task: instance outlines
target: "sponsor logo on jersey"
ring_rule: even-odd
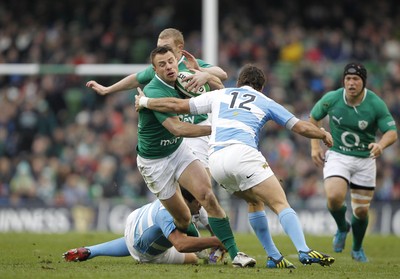
[[[177,138],[169,139],[165,139],[160,141],[160,145],[163,146],[173,145],[177,143],[180,138],[181,137],[175,137]]]
[[[185,114],[183,115],[179,115],[179,117],[181,121],[194,124],[195,122],[195,116],[189,114]]]

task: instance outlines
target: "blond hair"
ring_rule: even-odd
[[[165,39],[172,38],[174,41],[175,45],[179,45],[180,44],[184,45],[184,38],[182,32],[176,29],[172,28],[168,28],[161,31],[161,33],[159,35],[159,39]]]

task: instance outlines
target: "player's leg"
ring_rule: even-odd
[[[218,201],[211,188],[211,181],[205,169],[199,161],[195,161],[188,165],[187,167],[181,175],[179,179],[179,184],[190,192],[197,199],[207,212],[209,217],[209,225],[214,233],[221,241],[227,249],[232,260],[235,258],[239,251],[235,241],[229,220],[221,206],[219,205]]]
[[[171,264],[195,264],[199,261],[198,260],[197,256],[193,253],[182,253],[178,251],[177,251],[175,247],[172,247],[169,249],[161,255],[160,255],[156,257],[152,260],[146,262],[152,263]]]
[[[168,190],[165,187],[160,193],[160,200],[163,205],[174,218],[174,222],[178,229],[182,231],[187,233],[190,226],[191,222],[191,214],[189,209],[185,202],[181,192],[178,185]],[[171,197],[171,193],[174,192]],[[193,234],[188,233],[189,235]]]
[[[345,201],[347,193],[348,185],[348,181],[341,177],[333,176],[325,179],[324,183],[324,187],[326,195],[327,201],[327,206],[328,210],[333,218],[338,228],[333,239],[333,250],[336,252],[342,252],[345,246],[347,235],[351,227],[349,222],[347,221],[346,216],[347,207]]]
[[[324,187],[327,200],[327,208],[336,223],[338,228],[333,240],[333,250],[336,252],[340,252],[344,249],[347,236],[350,229],[350,224],[346,219],[346,215],[347,207],[345,202],[348,189],[348,183],[350,179],[351,172],[353,172],[352,167],[353,162],[350,156],[345,156],[339,153],[332,151],[327,151],[325,158],[325,162],[323,171],[324,177]]]
[[[279,220],[285,232],[290,238],[299,253],[299,259],[301,263],[306,264],[318,263],[323,266],[330,265],[334,262],[334,258],[311,249],[307,245],[300,221],[295,211],[290,207],[283,189],[275,175],[273,175],[255,186],[245,191],[248,196],[254,196],[257,200],[261,200],[272,209],[271,210],[278,214]]]
[[[287,200],[283,189],[275,175],[273,175],[268,178],[250,189],[246,190],[247,195],[251,195],[262,201],[274,212],[278,215],[281,224],[285,231],[289,236],[298,251],[306,251],[310,250],[306,243],[303,231],[299,220],[296,213],[290,206]]]
[[[128,249],[127,249],[124,237],[121,237],[121,238],[91,246],[86,246],[86,248],[90,250],[90,256],[87,258],[90,259],[99,256],[105,256],[120,257],[129,256],[130,254]]]
[[[295,268],[295,266],[289,261],[283,257],[277,248],[273,240],[269,230],[268,221],[265,210],[265,205],[261,201],[257,203],[248,203],[249,218],[249,222],[255,233],[257,237],[261,243],[268,256],[266,267],[271,268]]]
[[[347,208],[345,201],[347,193],[348,186],[348,182],[344,178],[340,177],[334,177],[330,177],[325,179],[324,186],[325,191],[327,200],[327,207],[329,211],[333,217],[338,227],[339,231],[348,231],[348,224],[345,217]]]
[[[368,214],[371,201],[374,193],[374,189],[366,190],[359,190],[351,189],[351,202],[353,211],[352,216],[351,224],[353,236],[353,241],[352,250],[351,254],[353,259],[360,262],[368,262],[367,258],[362,247],[363,240],[368,226]]]
[[[255,233],[258,239],[259,239],[267,254],[275,259],[282,257],[280,253],[272,239],[269,229],[268,222],[263,202],[259,202],[257,203],[248,203],[248,212],[249,222]]]
[[[178,150],[166,158],[156,159],[148,159],[138,156],[137,159],[138,168],[147,186],[152,193],[156,195],[169,212],[174,218],[174,222],[179,230],[186,232],[191,222],[191,216],[190,211],[183,198],[177,182],[177,177],[189,163],[197,159],[193,155],[180,160],[181,153],[187,151],[187,147],[184,145],[178,148]]]
[[[350,186],[351,190],[352,219],[351,224],[353,235],[353,244],[351,254],[353,259],[360,262],[368,262],[368,258],[366,256],[362,247],[363,239],[364,239],[368,224],[368,215],[371,202],[374,194],[376,183],[376,160],[371,158],[358,158],[354,160],[354,165],[358,168],[351,178]]]
[[[123,257],[130,255],[129,251],[126,245],[124,237],[120,238],[106,242],[90,246],[81,247],[69,250],[63,254],[63,258],[67,261],[85,261],[93,258],[99,256]]]

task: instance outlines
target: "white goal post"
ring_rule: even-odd
[[[98,76],[124,76],[144,70],[150,64],[82,64],[78,65],[58,64],[0,64],[0,75],[33,75],[56,74],[71,74],[83,76],[89,76],[87,75]]]

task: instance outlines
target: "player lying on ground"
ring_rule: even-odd
[[[221,243],[215,236],[207,237],[192,237],[176,229],[173,218],[165,208],[161,204],[158,199],[137,209],[128,216],[125,229],[125,236],[108,242],[68,250],[62,255],[66,261],[85,261],[100,256],[122,257],[131,255],[137,262],[148,263],[185,264],[190,264],[197,263],[199,258],[206,259],[211,263],[224,261],[225,251]],[[186,203],[190,210],[193,217],[193,221],[197,224],[200,222],[213,234],[208,224],[206,211],[202,209],[198,201],[186,190],[182,188],[182,193]],[[191,234],[195,234],[200,235],[194,226]],[[207,248],[211,248],[211,252],[208,251]]]

